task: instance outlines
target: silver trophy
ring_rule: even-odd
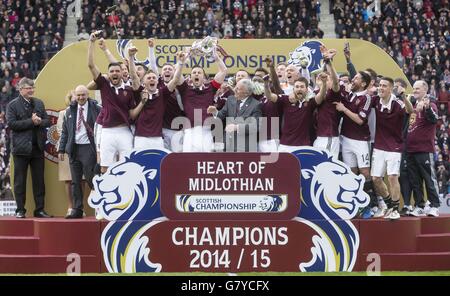
[[[216,51],[218,40],[217,38],[209,36],[208,36],[204,38],[205,39],[195,41],[190,49],[190,56],[203,56],[209,59],[213,57]]]

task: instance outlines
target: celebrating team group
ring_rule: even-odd
[[[92,165],[97,157],[102,172],[134,149],[166,149],[176,152],[257,152],[293,152],[304,146],[311,146],[328,151],[335,158],[341,158],[354,172],[365,177],[364,189],[371,198],[371,204],[360,212],[362,217],[382,217],[393,220],[399,219],[401,214],[438,216],[439,201],[433,159],[435,130],[438,118],[436,105],[428,95],[428,84],[422,80],[414,82],[412,95],[405,95],[406,82],[400,78],[379,76],[371,69],[356,71],[350,59],[350,50],[344,50],[349,73],[338,75],[333,65],[336,50],[321,48],[324,66],[320,73],[309,74],[305,60],[299,67],[282,63],[276,65],[269,59],[265,60],[268,68],[257,68],[253,76],[244,69],[237,71],[234,76],[226,80],[227,66],[215,50],[211,56],[217,64],[218,72],[210,80],[202,67],[192,67],[190,75],[182,76],[183,70],[192,52],[184,51],[177,54],[175,65],[165,63],[159,72],[154,51],[155,40],[148,39],[150,64],[135,64],[136,47],[128,48],[128,60],[118,62],[108,49],[104,41],[91,34],[88,46],[88,66],[94,80],[86,86],[82,85],[75,88],[73,112],[66,112],[59,149],[60,159],[64,153],[76,159],[88,182],[92,187]],[[93,59],[96,41],[110,62],[106,74],[102,74]],[[413,193],[416,208],[399,209],[400,198],[409,199]],[[88,89],[98,90],[101,98],[101,109],[95,100],[88,98]],[[425,206],[423,183],[430,206]]]

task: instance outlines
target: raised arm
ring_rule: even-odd
[[[112,55],[111,51],[107,48],[105,40],[102,38],[100,39],[99,40],[99,46],[100,48],[104,53],[110,64],[111,63],[116,63],[118,62],[116,58]]]
[[[405,109],[408,114],[412,114],[414,112],[414,108],[410,100],[410,99],[412,95],[409,95],[405,96],[404,102],[405,106]]]
[[[95,42],[97,39],[95,33],[91,33],[88,44],[88,67],[91,73],[94,80],[100,75],[100,71],[94,62],[94,50]]]
[[[218,51],[215,51],[214,56],[216,61],[218,65],[218,73],[215,75],[214,80],[220,84],[222,84],[224,81],[227,74],[227,68],[222,58],[220,58],[217,52]]]
[[[278,99],[278,97],[275,93],[274,95],[270,89],[270,83],[269,76],[267,75],[263,77],[264,81],[264,89],[265,97],[274,103],[276,103]]]
[[[132,80],[132,86],[133,90],[138,90],[138,89],[140,86],[140,80],[137,74],[134,59],[135,61],[135,56],[137,52],[137,48],[135,47],[130,47],[128,50],[129,59],[128,63],[129,63],[130,76]]]
[[[338,76],[336,70],[333,65],[332,60],[335,55],[336,55],[337,51],[334,49],[329,49],[325,56],[325,61],[327,72],[331,75],[332,83],[332,89],[334,92],[338,92],[340,89]]]
[[[177,63],[175,67],[175,72],[173,77],[169,82],[167,85],[168,90],[171,92],[175,91],[176,86],[180,84],[179,82],[180,82],[182,74],[182,70],[186,61],[187,55],[185,52],[178,52],[177,55]]]
[[[439,118],[437,112],[437,110],[434,110],[433,106],[434,107],[436,108],[436,105],[432,104],[431,105],[430,99],[427,94],[423,99],[425,113],[425,117],[429,122],[434,124],[437,123],[437,122]]]
[[[266,57],[265,61],[270,73],[270,78],[272,82],[272,86],[275,93],[278,94],[282,94],[284,93],[281,87],[279,79],[275,69],[273,61],[270,57]]]
[[[150,64],[149,65],[151,70],[157,74],[159,77],[159,72],[156,61],[156,57],[154,47],[155,43],[155,39],[154,38],[150,38],[146,41],[148,42],[148,47],[149,51],[148,55]]]
[[[96,90],[98,89],[97,87],[97,83],[96,85],[95,81],[90,81],[86,86],[88,90]]]
[[[356,77],[357,72],[351,60],[351,55],[350,50],[349,48],[345,48],[344,51],[344,55],[346,59],[347,69],[348,73],[349,71],[350,79],[353,79],[355,75]]]
[[[325,73],[323,72],[319,74],[319,79],[322,81],[319,93],[315,96],[315,100],[318,105],[320,105],[324,100],[326,95],[327,89],[327,83],[328,75]]]

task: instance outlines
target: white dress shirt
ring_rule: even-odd
[[[75,143],[78,144],[90,144],[90,143],[85,125],[81,122],[80,130],[78,131],[76,127],[78,123],[79,117],[80,108],[83,107],[83,117],[86,122],[87,122],[88,108],[88,104],[87,102],[82,106],[78,104],[77,105],[77,112],[75,126],[76,124],[75,131]]]

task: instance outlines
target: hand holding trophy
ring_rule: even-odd
[[[218,41],[218,39],[214,37],[208,36],[204,38],[205,39],[195,41],[190,49],[190,55],[193,56],[204,56],[209,60],[214,60],[215,58]]]

